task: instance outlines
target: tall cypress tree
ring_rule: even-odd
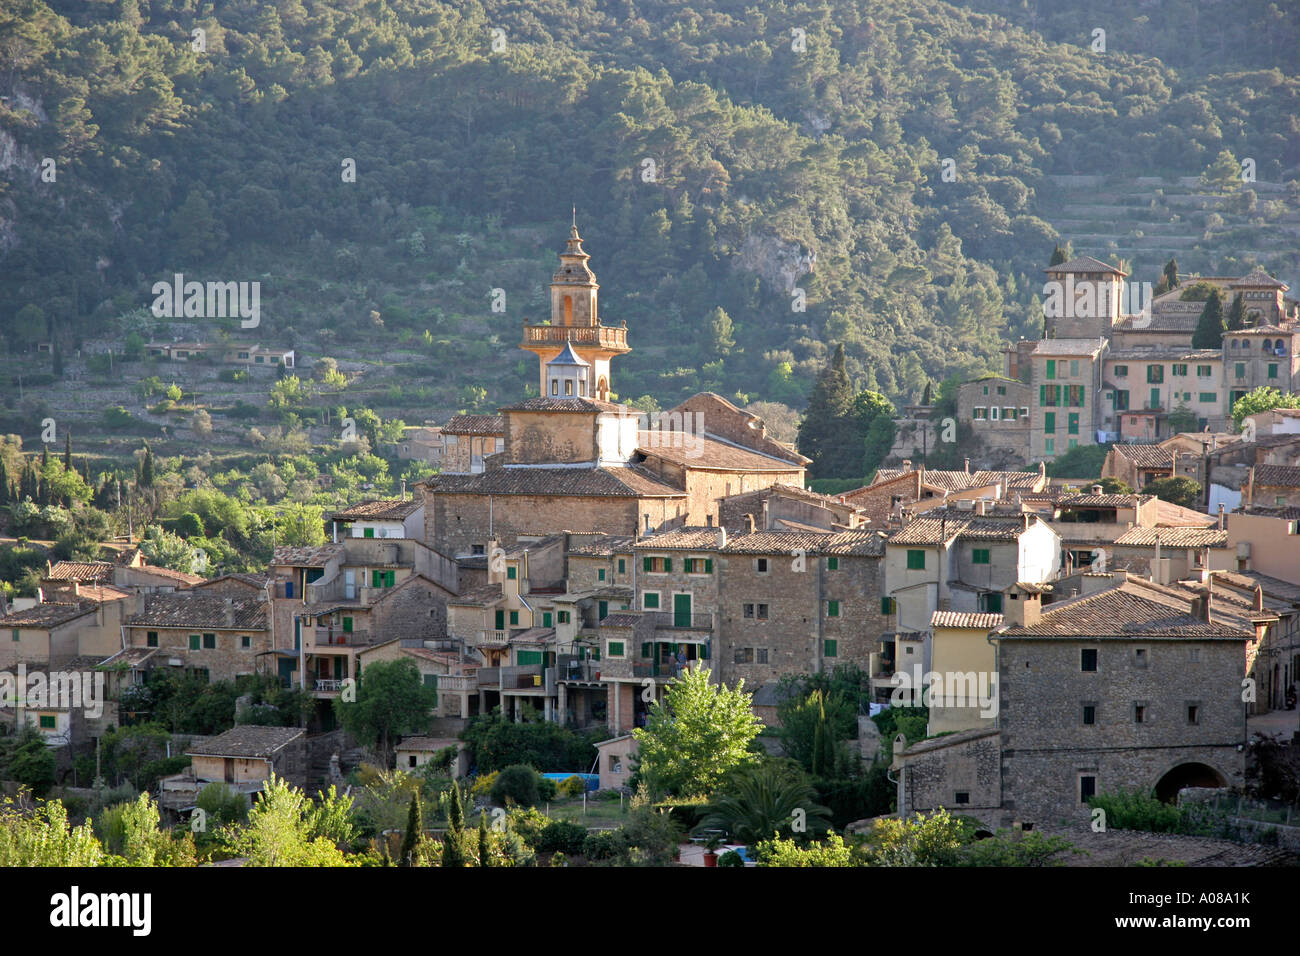
[[[72,471],[73,467],[72,463],[71,446],[71,436],[70,429],[65,429],[65,446],[63,462],[66,471]]]
[[[1171,258],[1165,266],[1163,273],[1167,287],[1170,290],[1177,288],[1179,284],[1177,275],[1178,265],[1175,258]]]
[[[491,861],[488,831],[485,811],[481,811],[478,835],[478,865],[482,867],[492,866]]]
[[[808,471],[813,478],[842,477],[858,477],[861,463],[861,450],[843,430],[853,412],[853,394],[846,370],[844,348],[840,343],[819,376],[812,392],[804,418],[799,427],[797,444],[800,453],[813,460]]]
[[[1202,312],[1192,339],[1192,347],[1198,349],[1219,349],[1222,345],[1222,339],[1225,328],[1221,297],[1218,289],[1214,289],[1207,300]]]
[[[1071,243],[1067,241],[1064,247],[1059,244],[1056,245],[1052,254],[1049,266],[1055,266],[1067,261],[1073,257],[1073,252]]]
[[[139,483],[141,487],[152,487],[154,480],[154,464],[151,450],[147,442],[144,444],[144,454],[141,465]]]
[[[406,831],[399,852],[399,867],[411,867],[416,865],[416,855],[421,837],[423,833],[422,816],[418,795],[412,794]]]
[[[1227,329],[1231,331],[1239,331],[1245,328],[1245,302],[1243,294],[1239,293],[1234,296],[1230,306],[1227,318]]]
[[[464,867],[466,862],[463,854],[462,839],[464,816],[459,784],[453,781],[450,789],[447,794],[447,831],[444,837],[443,846],[442,867]]]
[[[6,505],[10,504],[12,499],[11,494],[8,473],[3,458],[0,456],[0,505]]]

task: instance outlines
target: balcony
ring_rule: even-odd
[[[631,351],[627,344],[627,329],[623,326],[618,328],[602,326],[526,325],[524,329],[524,341],[520,347],[525,348],[535,345],[552,345],[561,346],[567,342],[584,345],[594,345],[616,352]]]
[[[473,676],[449,675],[438,675],[437,682],[439,692],[470,692],[477,690],[477,678]]]
[[[502,691],[523,689],[532,690],[539,694],[544,693],[543,669],[542,665],[520,665],[518,666],[504,666],[500,668],[500,687]]]
[[[599,683],[601,672],[601,662],[588,659],[581,659],[572,655],[560,655],[557,664],[558,680],[579,683]]]
[[[362,631],[340,632],[322,632],[318,631],[305,643],[305,648],[309,651],[314,647],[354,647],[367,646],[372,643],[370,631]]]
[[[338,693],[342,690],[343,681],[336,679],[319,679],[315,681],[315,691],[322,693]]]
[[[509,640],[509,630],[482,630],[480,634],[479,646],[496,647],[503,647],[507,645]]]
[[[713,614],[709,612],[692,613],[689,617],[671,612],[651,612],[647,615],[651,618],[656,631],[668,629],[683,631],[687,630],[706,631],[711,633],[713,629]]]
[[[477,687],[495,689],[499,688],[500,682],[500,668],[496,667],[480,667],[477,672],[476,678]]]

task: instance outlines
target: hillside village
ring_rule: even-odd
[[[653,413],[615,402],[619,360],[636,347],[638,329],[601,314],[598,284],[575,219],[548,289],[548,309],[523,325],[519,347],[537,357],[537,394],[407,433],[401,453],[438,467],[395,498],[365,498],[328,514],[324,543],[275,545],[263,569],[205,576],[154,565],[131,540],[103,560],[49,561],[35,598],[15,598],[0,621],[0,671],[102,673],[108,698],[102,713],[22,699],[0,711],[9,726],[39,732],[65,788],[101,742],[139,719],[162,680],[260,688],[238,701],[239,722],[170,742],[153,790],[167,822],[190,821],[210,785],[228,786],[245,799],[286,782],[310,792],[356,780],[355,772],[444,773],[459,808],[458,779],[484,777],[483,721],[587,737],[566,766],[532,766],[581,791],[632,797],[646,784],[666,703],[695,676],[719,693],[741,687],[762,746],[797,761],[792,714],[839,681],[853,690],[842,727],[817,726],[812,776],[885,789],[831,806],[838,830],[869,834],[876,817],[958,814],[984,835],[1046,833],[1087,847],[1100,799],[1136,791],[1177,806],[1237,797],[1287,800],[1274,784],[1299,738],[1295,694],[1300,661],[1300,410],[1275,407],[1234,422],[1234,404],[1261,385],[1300,392],[1300,303],[1262,269],[1233,277],[1181,277],[1140,313],[1123,311],[1125,271],[1084,255],[1044,270],[1095,307],[1048,319],[1043,339],[1008,344],[1003,375],[974,378],[956,389],[956,416],[971,436],[962,468],[926,467],[943,427],[934,404],[910,406],[898,425],[892,457],[865,485],[828,495],[808,490],[810,458],[769,434],[763,419],[708,391]],[[1187,843],[1185,861],[1279,862],[1300,848],[1300,824],[1249,815],[1238,802],[1230,842]],[[371,675],[400,666],[421,698],[419,726],[360,740],[346,714]],[[707,813],[672,852],[677,861],[716,865],[720,843],[751,862],[756,840],[708,823]],[[1224,331],[1219,349],[1192,347],[1205,300],[1182,298],[1197,283],[1241,306],[1242,327]],[[1049,476],[1048,465],[1079,446],[1109,444],[1101,476]],[[1199,500],[1175,504],[1146,490],[1155,481],[1183,477],[1204,489]],[[224,360],[244,363],[266,354],[292,366],[292,351],[236,348]],[[299,695],[292,717],[279,693]],[[568,852],[582,857],[585,831]]]

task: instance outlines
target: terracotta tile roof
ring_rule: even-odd
[[[187,585],[193,585],[206,580],[200,575],[189,573],[149,564],[145,564],[132,570],[168,579]]]
[[[1033,488],[1041,478],[1037,471],[978,471],[971,473],[957,470],[915,469],[911,472],[895,469],[879,469],[872,485],[845,493],[846,498],[870,490],[875,490],[877,485],[896,480],[909,474],[917,474],[925,484],[949,491],[958,491],[989,486],[1001,483],[1006,490],[1019,490]]]
[[[49,589],[42,589],[48,594],[58,595],[58,599],[72,603],[79,601],[89,601],[99,604],[126,599],[134,596],[135,592],[118,588],[110,584],[89,583],[65,581],[52,583]],[[74,596],[73,589],[74,585],[80,586],[80,593]]]
[[[502,436],[505,432],[505,419],[503,415],[486,415],[464,414],[454,416],[442,428],[443,434],[496,436]]]
[[[554,397],[542,396],[528,399],[524,401],[501,407],[501,411],[539,411],[569,413],[616,413],[626,407],[600,400],[581,397]]]
[[[1183,360],[1196,361],[1222,360],[1222,352],[1218,349],[1197,349],[1176,345],[1158,345],[1147,347],[1134,347],[1110,350],[1107,355],[1107,361],[1140,361],[1146,359],[1157,361]]]
[[[258,574],[242,572],[230,572],[194,585],[194,590],[201,590],[226,581],[238,581],[264,590],[270,578],[268,574]]]
[[[996,632],[1001,638],[1044,637],[1100,639],[1111,638],[1226,639],[1244,640],[1253,638],[1254,632],[1218,621],[1211,604],[1211,620],[1207,622],[1192,613],[1191,601],[1167,591],[1131,579],[1119,586],[1045,607],[1038,623],[1027,626],[1005,626]]]
[[[493,583],[466,591],[456,597],[447,599],[448,605],[469,606],[487,606],[494,603],[502,598],[502,589],[500,583]]]
[[[624,535],[602,535],[596,537],[572,543],[568,550],[568,554],[584,556],[604,556],[616,553],[630,553],[633,549],[634,537]]]
[[[642,431],[638,435],[638,450],[644,455],[657,458],[690,468],[764,472],[769,471],[793,472],[802,470],[802,466],[750,449],[744,448],[706,436],[678,431]]]
[[[1135,527],[1127,531],[1114,541],[1117,546],[1154,546],[1158,541],[1164,547],[1184,548],[1227,547],[1227,532],[1211,528],[1147,528]]]
[[[1161,528],[1194,527],[1206,528],[1216,524],[1216,519],[1207,514],[1170,503],[1159,499],[1156,508],[1156,525]]]
[[[722,550],[727,553],[777,555],[788,556],[795,552],[803,552],[807,554],[817,554],[829,536],[826,532],[758,531],[751,534],[728,535],[727,546]]]
[[[824,555],[847,555],[881,557],[885,554],[886,537],[882,532],[874,530],[846,530],[825,537],[817,552]]]
[[[415,499],[406,500],[398,499],[375,499],[358,503],[333,514],[333,519],[339,521],[372,520],[400,520],[412,514],[423,506],[423,502]]]
[[[1113,445],[1111,451],[1127,459],[1140,467],[1152,469],[1173,469],[1174,453],[1171,449],[1156,444],[1118,443]]]
[[[263,630],[267,629],[266,602],[260,598],[247,599],[229,598],[197,591],[186,591],[167,594],[145,594],[143,612],[128,616],[124,623],[128,626],[148,626],[152,627]]]
[[[1248,508],[1241,509],[1241,513],[1256,516],[1271,517],[1286,520],[1300,519],[1300,507],[1293,507],[1271,508],[1256,505]]]
[[[461,747],[461,742],[455,738],[438,738],[426,736],[410,736],[402,738],[395,748],[396,751],[434,752],[451,747]]]
[[[74,602],[49,602],[38,604],[26,610],[15,610],[0,618],[0,628],[52,628],[67,623],[94,611],[96,606],[92,601]]]
[[[1024,518],[1020,514],[1005,516],[974,516],[968,513],[946,513],[937,515],[932,511],[915,518],[887,540],[889,545],[936,545],[956,539],[987,541],[1016,541],[1025,529]],[[1039,521],[1036,517],[1030,516],[1030,522]]]
[[[678,528],[656,534],[637,540],[633,546],[634,550],[641,551],[680,550],[701,550],[718,551],[721,529],[714,527],[703,527],[693,526]]]
[[[1090,356],[1102,349],[1105,345],[1104,339],[1093,339],[1061,338],[1059,339],[1044,339],[1035,347],[1032,354],[1036,356]]]
[[[1293,334],[1295,330],[1291,329],[1286,329],[1273,325],[1261,325],[1228,332],[1224,334],[1241,336],[1258,335],[1266,335],[1275,336],[1281,334]]]
[[[1007,490],[1026,489],[1031,488],[1041,479],[1037,471],[976,471],[973,476],[973,480],[970,487],[978,487],[1001,482]]]
[[[86,562],[60,561],[53,564],[45,577],[46,580],[59,581],[98,582],[110,582],[115,565],[111,562]]]
[[[685,491],[636,466],[597,468],[584,467],[564,468],[543,468],[509,467],[488,470],[476,475],[439,475],[427,480],[427,485],[435,494],[520,495],[596,497],[685,497]]]
[[[1269,275],[1261,268],[1256,268],[1246,275],[1229,283],[1229,287],[1261,287],[1287,289],[1289,288],[1285,283]]]
[[[271,564],[279,566],[306,567],[325,567],[333,558],[343,555],[345,550],[342,544],[329,543],[321,546],[300,547],[296,546],[281,546],[276,548]]]
[[[1113,327],[1118,331],[1168,332],[1172,333],[1193,332],[1199,323],[1199,313],[1162,313],[1156,305],[1151,316],[1145,319],[1139,316],[1123,316]],[[1216,353],[1220,358],[1222,353]]]
[[[526,629],[511,635],[508,643],[532,645],[549,643],[553,641],[556,633],[555,628],[538,626]]]
[[[1047,274],[1059,273],[1093,273],[1100,272],[1124,276],[1128,274],[1116,267],[1100,261],[1087,255],[1077,257],[1042,270]]]
[[[1300,488],[1300,467],[1280,465],[1256,465],[1254,471],[1254,486],[1283,487]]]
[[[248,725],[238,725],[232,729],[193,746],[186,754],[192,756],[204,756],[262,758],[271,757],[285,746],[302,736],[304,732],[301,728]]]
[[[930,624],[931,628],[945,627],[950,628],[967,628],[991,631],[1001,626],[1003,622],[1003,615],[999,613],[985,613],[942,611],[934,611],[932,615]]]
[[[1156,496],[1138,494],[1134,495],[1124,494],[1075,494],[1061,498],[1059,502],[1062,508],[1112,508],[1131,507],[1148,502]]]
[[[609,614],[599,622],[601,627],[629,628],[633,628],[641,621],[643,616],[639,613],[625,612],[617,612]]]

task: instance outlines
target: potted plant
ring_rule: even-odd
[[[717,867],[718,858],[717,849],[722,845],[723,839],[720,834],[715,833],[710,835],[705,842],[704,867]]]

